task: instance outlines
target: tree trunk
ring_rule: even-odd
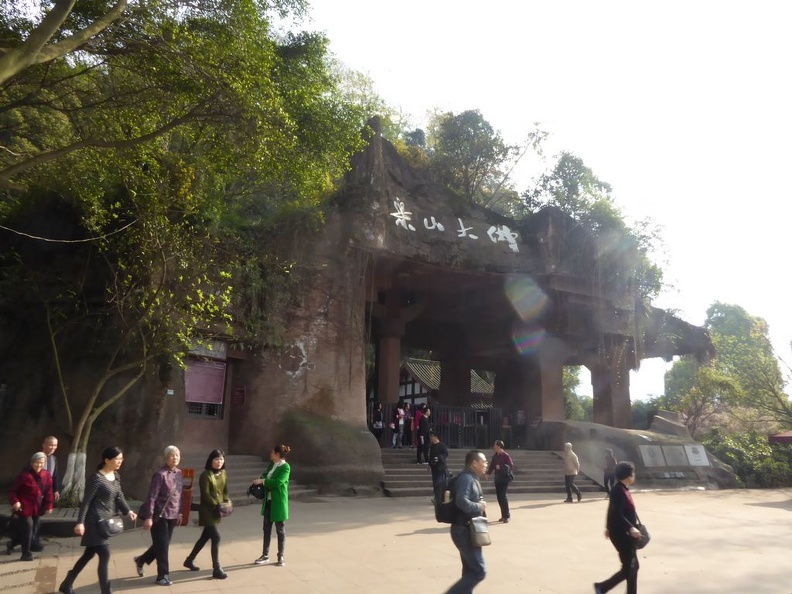
[[[60,502],[62,506],[69,507],[77,507],[81,501],[84,495],[86,482],[86,451],[77,449],[75,452],[71,452],[68,456],[66,471],[64,475]]]

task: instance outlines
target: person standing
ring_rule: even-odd
[[[82,555],[67,574],[58,591],[64,594],[74,594],[73,585],[75,579],[93,557],[98,556],[98,576],[101,594],[111,594],[111,588],[108,575],[110,552],[108,536],[101,530],[100,522],[121,513],[135,522],[137,515],[128,506],[121,488],[119,470],[123,462],[123,453],[118,447],[107,447],[102,454],[102,460],[97,468],[97,472],[88,477],[84,498],[80,507],[74,533],[82,537],[81,544],[85,549]]]
[[[635,504],[629,489],[635,480],[635,468],[631,462],[620,462],[616,465],[614,473],[617,481],[610,493],[606,524],[605,538],[610,540],[617,552],[621,563],[621,567],[618,572],[605,581],[598,583],[594,583],[595,594],[604,594],[623,581],[627,581],[627,594],[637,594],[637,575],[639,567],[636,551],[636,542],[641,539],[641,534],[637,527],[638,519]]]
[[[384,427],[384,416],[382,403],[377,402],[372,413],[372,432],[377,440],[378,443],[381,447],[381,439]]]
[[[412,432],[413,430],[413,413],[410,402],[406,402],[403,409],[404,417],[404,423],[402,437],[402,445],[407,446],[411,449],[414,448]]]
[[[275,446],[269,454],[270,464],[260,478],[254,480],[253,484],[263,484],[266,492],[261,512],[263,519],[263,544],[262,555],[253,562],[257,565],[262,565],[268,562],[273,523],[276,529],[278,542],[277,566],[284,566],[285,540],[285,521],[289,519],[288,500],[288,486],[290,474],[290,466],[285,459],[291,450],[289,446],[281,444]]]
[[[603,481],[606,492],[608,495],[616,482],[615,474],[615,468],[617,461],[613,453],[612,449],[605,449],[604,456],[604,474]]]
[[[573,502],[572,495],[573,491],[576,494],[578,503],[582,498],[582,494],[574,482],[576,476],[580,471],[580,467],[579,458],[572,449],[572,444],[568,442],[564,444],[564,465],[566,498],[563,502],[568,503]]]
[[[52,479],[53,499],[54,503],[58,502],[60,498],[60,484],[57,466],[57,460],[54,454],[58,447],[58,439],[53,436],[48,436],[43,440],[42,447],[42,451],[46,456],[44,469],[49,473]],[[31,551],[38,552],[44,550],[39,537],[40,523],[37,523],[32,536]]]
[[[500,522],[507,523],[510,521],[510,512],[507,494],[508,487],[513,477],[513,471],[514,465],[511,456],[504,450],[504,442],[501,440],[496,440],[493,446],[494,454],[489,464],[486,474],[488,476],[494,475],[494,483],[496,491],[497,500],[500,508],[501,514]]]
[[[17,544],[21,544],[22,552],[20,561],[33,561],[31,549],[33,535],[39,530],[40,515],[52,513],[53,503],[52,479],[50,475],[44,468],[46,461],[46,455],[42,452],[37,452],[31,457],[30,462],[16,478],[9,492],[9,500],[12,511],[18,516],[17,529],[7,544],[7,552],[9,556]]]
[[[227,575],[219,564],[219,546],[221,538],[218,528],[222,521],[217,510],[219,503],[229,501],[224,454],[223,450],[215,449],[208,456],[204,470],[199,479],[200,494],[199,525],[203,527],[203,531],[183,565],[192,571],[200,571],[199,567],[194,564],[194,560],[207,542],[211,540],[211,555],[213,567],[212,577],[218,579],[225,579]]]
[[[392,448],[402,448],[402,444],[405,425],[405,411],[401,404],[399,404],[394,408],[393,415],[393,420],[391,429],[393,433],[392,438]]]
[[[487,466],[487,460],[483,452],[476,450],[471,450],[466,454],[465,467],[456,480],[452,494],[457,510],[457,515],[450,528],[451,539],[459,552],[462,563],[462,574],[460,579],[448,590],[446,594],[470,594],[473,590],[486,576],[486,569],[482,549],[473,546],[468,523],[471,518],[482,516],[486,516],[486,503],[483,499],[482,491],[479,479],[484,476]]]
[[[441,502],[443,499],[443,495],[447,482],[448,476],[447,461],[448,451],[446,446],[440,440],[437,434],[431,432],[429,440],[431,444],[429,448],[429,464],[432,474],[433,487],[435,502]]]
[[[430,426],[431,410],[425,407],[420,413],[420,417],[418,421],[417,438],[417,451],[416,455],[418,464],[429,464],[430,434]],[[418,418],[418,412],[416,412],[416,418]]]
[[[169,546],[174,528],[182,522],[181,501],[183,484],[181,471],[178,467],[180,460],[180,450],[175,446],[171,445],[164,449],[164,465],[152,475],[149,493],[140,510],[140,517],[144,519],[143,529],[151,531],[152,545],[141,555],[134,558],[138,576],[144,576],[144,566],[156,560],[157,564],[157,573],[156,584],[169,587],[172,583],[169,577]]]

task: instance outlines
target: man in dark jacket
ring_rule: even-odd
[[[429,439],[431,445],[429,447],[429,464],[432,474],[432,479],[435,496],[435,500],[439,502],[443,500],[443,492],[447,483],[448,476],[447,463],[448,450],[445,445],[440,440],[438,435],[431,433]]]
[[[473,547],[468,521],[472,518],[486,515],[486,504],[484,500],[479,479],[484,476],[487,466],[487,459],[483,452],[476,450],[472,450],[466,454],[465,463],[465,468],[456,479],[452,495],[458,511],[455,521],[451,524],[450,531],[452,540],[459,552],[462,563],[462,576],[445,594],[468,594],[472,592],[476,585],[485,579],[486,571],[483,555],[481,547]]]
[[[417,450],[417,464],[425,463],[423,464],[429,463],[430,433],[430,422],[431,410],[427,408],[422,408],[420,419],[418,423],[418,437]]]

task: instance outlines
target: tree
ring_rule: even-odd
[[[666,386],[664,404],[669,408],[680,413],[691,435],[695,438],[699,437],[702,429],[707,429],[712,426],[712,421],[727,410],[728,404],[734,400],[740,389],[733,378],[723,373],[711,364],[701,364],[692,357],[686,357],[677,361],[666,374],[665,381]]]
[[[246,340],[242,330],[255,328],[268,313],[255,305],[271,279],[267,273],[277,259],[264,252],[260,239],[276,227],[283,234],[293,220],[320,220],[316,208],[348,165],[348,157],[361,145],[362,107],[344,100],[336,73],[330,66],[325,37],[300,32],[273,38],[266,5],[245,1],[142,4],[110,35],[97,37],[65,58],[20,69],[0,90],[0,131],[8,143],[0,158],[0,179],[7,182],[0,204],[2,225],[28,235],[0,235],[0,284],[3,290],[2,312],[9,320],[23,309],[46,326],[72,448],[66,473],[67,500],[82,497],[86,448],[96,419],[154,368],[179,360],[191,345],[219,333]],[[93,372],[67,364],[78,346]],[[243,295],[234,286],[250,280],[258,295]],[[20,39],[26,28],[24,19],[15,21]]]
[[[506,144],[499,133],[486,121],[478,110],[468,110],[456,115],[452,112],[437,114],[430,120],[427,142],[433,153],[432,167],[442,182],[467,201],[487,206],[495,199],[501,183],[506,174],[501,170],[508,158],[515,153],[516,148]]]
[[[6,40],[0,54],[0,86],[30,66],[45,64],[73,53],[91,40],[101,35],[122,16],[127,7],[127,0],[117,0],[99,7],[93,18],[81,19],[80,14],[75,11],[76,0],[53,0],[51,7],[37,25],[21,31],[10,25],[20,21],[32,22],[21,16],[31,7],[28,3],[10,0],[2,12],[0,22],[4,25],[3,30],[18,32],[24,31],[25,35],[13,35]]]
[[[792,404],[785,390],[786,382],[781,371],[778,359],[768,336],[769,329],[765,320],[750,315],[740,306],[716,302],[707,309],[706,326],[712,336],[718,355],[715,363],[719,371],[732,379],[739,388],[732,399],[732,405],[755,409],[769,419],[785,426],[792,426]]]
[[[663,270],[651,260],[651,255],[658,252],[660,237],[658,230],[649,220],[640,221],[631,226],[626,222],[625,217],[613,200],[611,185],[598,178],[582,159],[568,152],[562,152],[550,170],[539,176],[534,187],[521,193],[522,206],[530,213],[546,206],[555,206],[577,220],[597,236],[603,282],[613,285],[633,286],[641,299],[649,301],[662,290]]]

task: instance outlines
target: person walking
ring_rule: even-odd
[[[568,503],[573,503],[572,495],[573,491],[576,494],[578,503],[582,498],[582,494],[574,482],[576,476],[580,471],[580,467],[579,458],[572,449],[572,444],[568,442],[564,444],[564,465],[566,498],[563,502]]]
[[[616,482],[615,474],[615,468],[617,461],[613,453],[612,449],[605,449],[604,454],[604,471],[603,482],[607,496]]]
[[[228,576],[219,563],[219,546],[221,538],[218,528],[221,522],[217,508],[220,503],[229,501],[224,452],[216,448],[210,452],[205,465],[205,469],[199,479],[200,494],[199,525],[203,527],[203,531],[183,565],[192,571],[200,571],[199,567],[195,565],[194,560],[207,542],[211,540],[211,554],[213,569],[212,577],[218,579],[224,579]]]
[[[172,583],[169,576],[169,547],[174,528],[182,522],[181,501],[183,484],[182,471],[178,467],[180,460],[180,451],[176,446],[170,445],[164,449],[164,465],[152,475],[149,493],[140,510],[140,517],[144,520],[143,529],[151,531],[152,545],[141,555],[134,558],[138,576],[144,576],[144,566],[156,560],[157,564],[156,584],[169,587]]]
[[[52,480],[53,502],[58,503],[60,496],[60,483],[57,466],[57,460],[54,454],[58,447],[58,439],[53,436],[47,436],[42,443],[42,452],[46,455],[44,468],[50,475]],[[39,532],[41,523],[39,521],[35,526],[32,536],[30,548],[32,552],[39,552],[43,551],[43,545],[41,544]]]
[[[263,544],[262,555],[253,562],[257,565],[262,565],[268,562],[273,523],[276,529],[278,543],[277,566],[284,566],[285,540],[285,521],[289,520],[288,499],[288,487],[290,472],[290,466],[285,459],[291,450],[289,446],[281,444],[275,446],[269,454],[270,464],[260,478],[254,480],[253,484],[263,484],[266,492],[261,511],[263,518]]]
[[[500,522],[507,523],[510,521],[510,512],[507,494],[508,487],[513,477],[513,471],[514,465],[511,456],[504,450],[504,442],[501,440],[496,440],[493,446],[494,454],[489,464],[486,474],[488,476],[493,476],[497,499],[501,513]]]
[[[420,416],[418,421],[417,438],[417,445],[416,456],[418,464],[429,464],[430,434],[430,427],[431,409],[425,408],[416,413],[416,419],[420,411]]]
[[[615,467],[614,473],[617,482],[611,490],[606,523],[605,538],[610,540],[617,552],[621,563],[619,571],[605,581],[598,583],[594,583],[595,594],[604,594],[623,581],[627,581],[627,594],[637,594],[637,576],[639,564],[636,552],[636,544],[641,538],[641,534],[638,528],[638,519],[635,504],[629,489],[635,480],[635,466],[630,462],[619,462]]]
[[[437,434],[431,433],[429,438],[430,442],[429,453],[429,465],[432,475],[434,498],[433,503],[442,501],[448,478],[447,460],[448,452],[447,447],[440,440]]]
[[[121,488],[119,470],[123,462],[123,452],[118,447],[108,447],[102,453],[102,460],[99,464],[95,473],[88,477],[84,497],[78,513],[77,522],[74,528],[74,533],[82,537],[80,545],[86,548],[57,590],[63,594],[74,594],[73,583],[78,575],[95,555],[98,557],[98,577],[101,594],[111,594],[111,589],[108,574],[110,556],[109,537],[102,529],[101,522],[119,514],[126,515],[134,522],[138,516],[129,508]]]
[[[33,535],[37,533],[39,528],[40,516],[52,512],[54,503],[51,476],[44,468],[46,461],[46,454],[42,452],[36,452],[31,458],[29,463],[16,478],[9,492],[9,500],[12,512],[18,516],[17,527],[14,534],[6,546],[6,552],[10,555],[17,544],[21,545],[21,561],[33,561],[31,550]]]
[[[483,499],[483,495],[479,479],[484,476],[487,466],[487,460],[483,452],[476,450],[471,450],[465,456],[465,467],[457,478],[451,495],[457,508],[457,515],[450,528],[451,539],[459,552],[462,564],[462,574],[460,579],[448,590],[446,594],[470,594],[473,590],[486,576],[486,569],[481,547],[473,547],[468,523],[472,517],[486,516],[486,503]]]

